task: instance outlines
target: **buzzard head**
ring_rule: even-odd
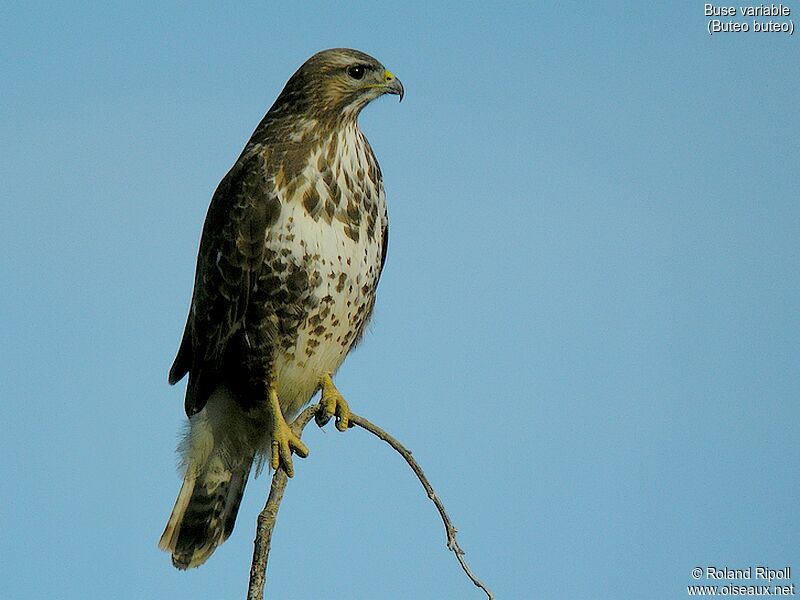
[[[405,90],[399,79],[376,59],[358,50],[338,48],[321,51],[309,58],[290,78],[272,110],[280,108],[287,112],[300,112],[318,119],[326,117],[355,119],[363,108],[371,101],[385,94],[399,95],[401,101]]]

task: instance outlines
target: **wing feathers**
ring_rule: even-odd
[[[169,372],[168,380],[170,385],[174,385],[178,382],[188,373],[191,366],[192,358],[192,347],[190,327],[191,319],[191,315],[187,322],[178,352]]]
[[[214,373],[220,365],[230,338],[239,328],[246,313],[251,289],[264,264],[267,231],[278,219],[282,208],[267,169],[268,156],[262,151],[243,154],[217,188],[208,211],[198,256],[193,303],[182,342],[169,376],[170,384],[178,381],[191,370],[190,384],[187,388],[186,407],[187,414],[194,414],[204,407],[216,379]]]

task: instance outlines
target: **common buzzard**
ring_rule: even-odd
[[[312,56],[294,73],[215,192],[207,214],[198,255],[192,303],[182,341],[168,377],[172,385],[189,374],[184,406],[190,423],[179,449],[187,472],[159,546],[172,555],[172,564],[181,569],[199,566],[230,535],[251,467],[261,457],[293,476],[292,451],[305,458],[309,450],[287,425],[319,389],[327,418],[335,416],[337,428],[343,431],[348,427],[349,408],[331,379],[364,330],[374,306],[376,289],[386,257],[388,230],[382,174],[371,148],[357,123],[359,113],[369,102],[385,94],[403,95],[403,84],[375,58],[352,49],[330,49]]]

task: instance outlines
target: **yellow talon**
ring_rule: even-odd
[[[323,426],[334,416],[336,417],[335,426],[340,431],[346,431],[350,425],[350,416],[351,412],[349,406],[334,384],[330,374],[326,374],[321,381],[322,393],[320,403],[322,408],[321,413],[317,415],[316,421],[319,426]]]
[[[272,439],[271,454],[271,465],[273,469],[283,468],[288,477],[293,477],[294,473],[291,455],[293,450],[299,456],[303,458],[307,457],[309,453],[308,448],[292,430],[286,422],[282,414],[274,385],[270,385],[269,400],[272,418],[271,430],[270,434]]]

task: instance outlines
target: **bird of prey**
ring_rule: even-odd
[[[231,533],[251,466],[261,459],[293,476],[292,451],[304,458],[309,450],[287,425],[320,389],[324,420],[335,416],[338,430],[348,429],[349,407],[331,379],[362,334],[374,307],[376,289],[386,257],[388,235],[386,206],[381,171],[372,150],[356,121],[361,111],[370,102],[387,93],[404,97],[402,82],[373,57],[352,49],[329,49],[313,55],[292,76],[214,193],[205,221],[197,261],[192,303],[179,351],[168,375],[171,385],[189,375],[184,405],[190,425],[179,448],[186,471],[182,487],[159,544],[179,570],[201,565]]]

